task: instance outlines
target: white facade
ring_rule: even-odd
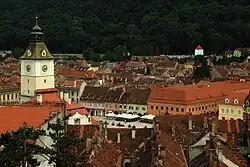
[[[202,49],[195,49],[195,56],[200,55],[204,55],[204,50]]]
[[[45,136],[41,136],[36,142],[36,144],[42,147],[52,148],[53,140],[47,135]],[[45,155],[35,155],[35,157],[40,164],[39,167],[53,167],[56,165],[54,164],[49,164],[48,157]],[[41,130],[47,131],[46,132],[46,134],[50,134],[48,133],[53,131],[49,130],[48,129],[48,124],[51,123],[56,123],[56,121],[59,117],[60,120],[62,118],[62,114],[59,114],[58,116],[47,122],[43,125],[42,124]]]
[[[54,81],[54,60],[21,60],[21,96],[27,97],[31,97],[35,96],[35,90],[40,89],[55,88]],[[24,99],[26,98],[21,98]]]
[[[91,116],[89,114],[88,116],[79,114],[77,111],[73,116],[69,117],[68,121],[68,125],[90,125],[92,124],[91,120]]]

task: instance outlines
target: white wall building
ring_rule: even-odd
[[[195,56],[201,55],[202,57],[204,54],[204,50],[199,44],[195,50]]]

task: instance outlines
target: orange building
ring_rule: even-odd
[[[147,106],[148,112],[149,114],[160,115],[185,115],[190,114],[194,115],[207,114],[218,114],[219,109],[217,104],[226,98],[230,93],[245,90],[250,90],[250,82],[243,82],[245,83],[234,81],[223,81],[221,82],[215,82],[199,84],[188,86],[178,86],[163,88],[153,88],[152,87]]]

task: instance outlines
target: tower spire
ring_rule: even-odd
[[[31,41],[34,41],[32,42],[37,41],[38,42],[39,41],[43,41],[44,39],[44,35],[42,31],[42,29],[38,24],[38,18],[37,13],[35,19],[36,19],[35,24],[36,25],[32,28],[31,37]]]

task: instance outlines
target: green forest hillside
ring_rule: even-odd
[[[46,34],[46,41],[51,52],[63,52],[80,53],[87,49],[99,53],[104,53],[117,47],[124,48],[137,55],[144,55],[164,53],[179,54],[183,53],[187,54],[192,53],[195,47],[200,43],[204,48],[206,53],[213,52],[220,53],[225,51],[225,49],[233,49],[237,47],[250,46],[250,0],[147,0],[54,0],[1,0],[0,5],[1,12],[0,17],[0,49],[12,49],[16,47],[26,47],[28,42],[28,34],[35,22],[35,14],[38,13],[40,25]]]

